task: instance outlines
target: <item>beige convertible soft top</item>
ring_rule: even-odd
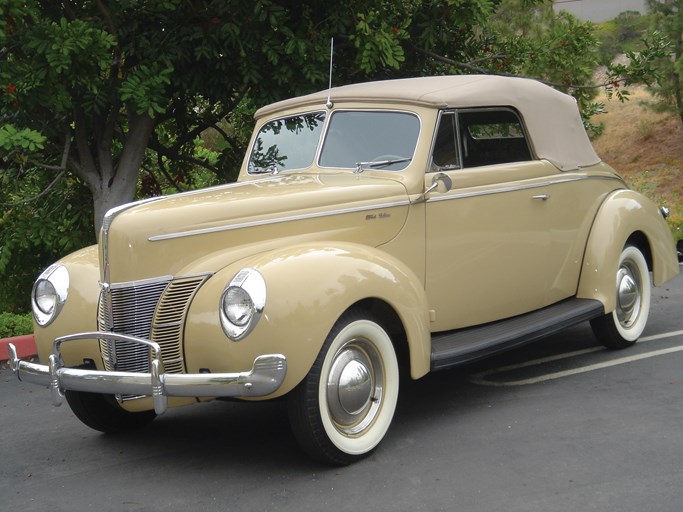
[[[600,163],[600,159],[593,149],[583,126],[575,99],[535,80],[520,78],[483,75],[464,75],[414,78],[362,83],[338,87],[325,91],[286,100],[263,107],[256,112],[256,119],[288,109],[301,107],[324,106],[330,93],[335,105],[342,102],[395,103],[429,106],[440,109],[505,106],[513,107],[522,115],[537,157],[551,162],[562,170],[571,170]]]

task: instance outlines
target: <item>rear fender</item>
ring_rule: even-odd
[[[619,257],[625,245],[630,242],[640,246],[641,251],[645,254],[652,272],[654,285],[658,286],[678,274],[678,264],[672,235],[657,206],[647,198],[636,192],[629,190],[620,190],[609,195],[600,208],[594,221],[586,248],[577,296],[581,298],[597,299],[604,304],[605,312],[613,311],[616,306],[615,281]]]

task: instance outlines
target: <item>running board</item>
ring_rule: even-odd
[[[579,323],[604,315],[603,303],[595,300],[572,298],[533,312],[492,323],[448,332],[436,333],[432,335],[431,372],[470,362],[498,352],[515,348]]]

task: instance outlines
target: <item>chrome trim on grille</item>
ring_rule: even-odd
[[[291,221],[303,220],[333,216],[350,213],[354,213],[401,206],[406,206],[410,204],[410,200],[404,200],[388,203],[376,204],[322,212],[310,213],[290,216],[274,219],[246,222],[187,231],[152,236],[147,239],[152,242],[212,233],[235,230],[244,228],[276,224]]]
[[[150,341],[159,345],[161,353],[160,358],[164,365],[166,373],[181,373],[185,372],[182,342],[183,332],[187,312],[192,299],[199,288],[211,274],[206,273],[179,277],[166,276],[109,285],[103,285],[98,310],[98,322],[100,330]],[[143,373],[152,372],[148,348],[142,344],[114,337],[100,338],[100,348],[105,370]],[[122,401],[138,398],[138,396],[117,396]]]
[[[184,373],[184,360],[182,348],[182,338],[186,315],[193,298],[203,283],[209,278],[208,274],[175,278],[168,286],[158,302],[152,322],[151,333],[151,339],[161,346],[165,371],[173,373]]]
[[[114,285],[103,288],[100,301],[98,320],[100,330],[119,333],[149,340],[155,308],[172,278],[165,278],[124,286]],[[146,348],[136,345],[129,344],[124,341],[118,342],[102,340],[100,344],[105,369],[109,371],[121,371],[144,372],[149,371],[149,359]]]

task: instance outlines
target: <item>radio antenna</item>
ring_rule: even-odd
[[[326,106],[330,110],[334,105],[331,98],[332,79],[333,65],[334,40],[332,36],[330,46],[330,56],[329,75],[328,96]]]

